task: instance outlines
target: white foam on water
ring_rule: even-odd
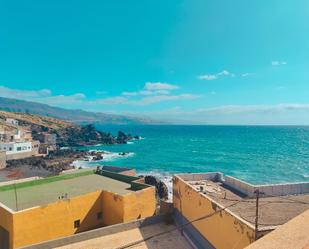
[[[142,175],[144,176],[149,175],[153,176],[157,178],[163,182],[164,182],[168,189],[168,198],[171,199],[172,199],[173,185],[172,180],[173,174],[168,172],[164,172],[155,170],[151,171],[148,171],[138,172],[138,175]]]
[[[88,152],[102,152],[102,155],[103,159],[101,160],[93,160],[94,158],[94,156],[87,156],[85,160],[77,160],[73,161],[71,165],[77,168],[85,168],[93,166],[93,164],[100,162],[109,162],[118,159],[131,157],[135,155],[135,153],[131,152],[126,153],[124,154],[121,152],[113,152],[98,150],[91,150]]]

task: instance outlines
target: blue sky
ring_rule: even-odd
[[[147,116],[181,123],[212,124],[309,124],[309,2],[305,0],[234,0],[186,0],[152,1],[148,0],[116,1],[94,0],[90,1],[72,0],[23,0],[16,1],[0,0],[0,96],[30,100],[67,108],[80,108],[86,110],[122,114]]]

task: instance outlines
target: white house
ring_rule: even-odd
[[[11,142],[7,143],[0,143],[0,150],[5,150],[7,155],[19,153],[31,152],[32,150],[32,143],[30,142],[19,142],[13,143],[15,142]]]
[[[14,125],[18,125],[18,121],[14,119],[10,118],[6,118],[6,123]]]

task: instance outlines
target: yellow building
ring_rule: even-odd
[[[215,249],[239,249],[244,248],[256,240],[303,212],[308,208],[309,198],[309,183],[282,184],[272,185],[253,185],[228,176],[224,176],[220,173],[202,173],[198,174],[180,174],[173,177],[173,203],[175,210],[175,218],[183,233],[197,248]],[[256,200],[255,196],[256,190],[259,190],[258,216],[256,216]]]
[[[98,175],[91,171],[83,171],[79,173],[69,174],[27,182],[19,183],[0,187],[0,249],[7,249],[18,248],[71,235],[77,233],[100,227],[116,224],[154,215],[156,207],[155,191],[154,187],[145,184],[139,178],[109,171],[102,169]]]

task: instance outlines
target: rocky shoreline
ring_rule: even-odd
[[[53,175],[57,175],[65,170],[79,169],[75,166],[73,164],[74,161],[90,161],[94,162],[103,160],[105,155],[109,152],[99,151],[92,151],[72,149],[66,149],[64,150],[58,150],[53,152],[46,156],[35,157],[31,157],[23,159],[15,160],[11,160],[7,162],[7,169],[12,171],[15,170],[21,170],[20,177],[28,177],[33,175],[30,171],[37,172],[39,177],[44,177]],[[125,156],[129,153],[125,152],[121,152],[118,156]]]

